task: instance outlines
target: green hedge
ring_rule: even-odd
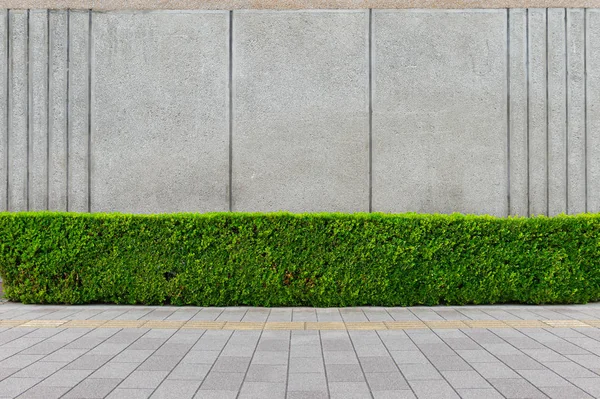
[[[0,213],[0,269],[7,299],[29,303],[105,303],[134,304],[296,306],[410,305],[520,303],[581,303],[600,299],[600,215],[590,215],[504,219],[484,216],[441,215],[325,214],[240,214],[236,213],[143,215],[43,213]]]

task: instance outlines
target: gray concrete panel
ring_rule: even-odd
[[[573,214],[585,212],[586,195],[585,180],[585,74],[584,66],[585,62],[584,54],[585,50],[584,9],[567,9],[567,54],[568,76],[568,95],[567,99],[568,109],[568,130],[567,134],[568,140],[568,174],[567,178],[568,184],[568,213]]]
[[[49,17],[50,32],[49,45],[49,72],[48,135],[49,151],[48,172],[49,176],[48,187],[48,209],[58,211],[67,211],[67,77],[68,73],[67,58],[68,12],[51,10]]]
[[[47,185],[48,177],[47,173],[48,135],[47,127],[48,73],[47,65],[48,55],[48,10],[30,10],[29,45],[30,94],[29,99],[29,167],[30,171],[29,188],[29,210],[47,210]]]
[[[8,143],[8,211],[26,211],[28,206],[27,202],[28,194],[28,85],[28,10],[11,10],[9,14],[9,84]]]
[[[592,10],[587,10],[587,24],[586,28],[587,36],[586,40],[587,60],[587,131],[587,192],[588,212],[600,212],[600,10],[596,9]]]
[[[88,202],[88,166],[89,154],[88,150],[89,130],[89,57],[90,15],[88,11],[71,11],[69,17],[69,74],[68,113],[69,117],[68,132],[68,211],[85,212],[89,211]]]
[[[138,12],[94,13],[92,23],[92,60],[91,211],[115,211],[139,213],[225,211],[228,207],[227,191],[228,177],[228,12]]]
[[[528,216],[528,133],[527,129],[528,123],[527,102],[528,98],[527,87],[527,15],[525,9],[510,9],[509,14],[509,86],[510,96],[509,111],[510,125],[509,130],[510,138],[509,153],[510,171],[510,215]]]
[[[546,9],[528,9],[529,37],[529,152],[529,210],[531,215],[546,215],[548,211],[548,193],[547,122],[547,115],[546,44]]]
[[[369,211],[369,149],[368,88],[369,76],[368,53],[368,11],[307,11],[295,12],[241,11],[234,13],[233,28],[233,106],[233,211],[271,211],[284,210],[298,212],[331,211],[350,212]]]
[[[507,197],[507,10],[481,11],[437,11],[410,10],[406,11],[373,11],[373,207],[375,211],[392,212],[457,212],[505,216],[508,210]]]
[[[548,105],[548,206],[550,215],[554,215],[567,212],[567,168],[566,99],[567,95],[565,50],[566,46],[565,9],[548,9],[548,51],[547,57],[548,63]]]
[[[8,62],[0,62],[0,211],[7,211],[7,159],[8,155],[7,150],[7,107],[8,103],[7,92],[7,84]],[[7,10],[0,10],[0,60],[7,60],[8,15]]]

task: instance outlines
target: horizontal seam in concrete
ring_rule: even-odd
[[[358,0],[214,0],[183,0],[179,1],[165,0],[32,0],[26,2],[22,0],[0,0],[0,8],[15,9],[42,9],[46,8],[55,9],[83,9],[106,10],[136,9],[140,10],[159,9],[196,9],[203,10],[264,9],[355,9],[359,8],[392,9],[410,9],[414,8],[439,9],[486,8],[490,9],[513,8],[600,8],[600,0]]]

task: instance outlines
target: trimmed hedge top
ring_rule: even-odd
[[[0,213],[0,270],[7,299],[31,303],[70,303],[165,304],[211,306],[249,305],[260,306],[348,306],[368,305],[395,306],[450,304],[540,303],[581,303],[600,299],[600,215],[589,215],[524,218],[499,218],[484,216],[399,214],[294,214],[284,213],[254,214],[234,213],[149,215],[42,213]]]

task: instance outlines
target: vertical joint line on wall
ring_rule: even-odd
[[[66,135],[66,207],[66,211],[69,212],[69,198],[70,180],[69,182],[70,174],[69,150],[70,144],[70,117],[69,113],[70,109],[70,82],[71,78],[70,51],[70,41],[71,37],[70,30],[70,9],[67,9],[67,18],[66,27],[67,27],[66,62],[67,67],[66,70],[67,75],[66,78],[66,108],[65,113]]]
[[[549,185],[550,187],[549,172],[550,161],[549,158],[550,153],[549,150],[549,65],[548,67],[549,61],[548,53],[549,47],[548,43],[549,41],[549,20],[548,22],[549,15],[548,8],[546,8],[545,25],[545,82],[546,82],[545,86],[546,91],[545,96],[546,96],[545,105],[546,145],[546,215],[550,216],[550,208],[549,204],[550,196],[549,191],[550,193]]]
[[[373,158],[372,141],[373,123],[372,88],[372,31],[372,9],[369,9],[368,28],[368,59],[369,61],[368,70],[369,110],[369,144],[368,142],[369,150],[369,173],[368,171],[369,179],[369,212],[372,212],[372,199],[373,187],[372,183],[373,179],[373,170],[372,166]]]
[[[229,10],[229,15],[229,77],[228,75],[229,83],[229,129],[228,158],[228,166],[229,170],[228,177],[228,208],[230,212],[233,210],[233,188],[232,184],[233,180],[232,175],[233,168],[232,163],[232,149],[233,127],[233,47],[233,10]]]
[[[527,151],[526,149],[527,157],[527,215],[531,217],[530,202],[530,134],[530,65],[529,54],[530,50],[529,25],[529,9],[526,9],[526,36],[525,40],[526,44],[526,95],[526,110],[527,118],[526,129],[526,133]]]
[[[588,134],[587,94],[587,10],[588,9],[584,8],[583,24],[584,30],[584,41],[583,45],[584,65],[583,67],[584,71],[584,108],[584,176],[584,212],[588,213],[588,144],[587,140]]]
[[[46,125],[46,194],[46,202],[45,206],[46,210],[49,210],[50,170],[49,166],[50,166],[50,116],[50,66],[51,54],[50,49],[51,45],[50,40],[50,10],[48,9],[46,13],[46,22],[47,32],[46,43],[47,47],[46,58]]]
[[[87,78],[88,90],[88,107],[87,109],[88,113],[87,117],[88,119],[87,128],[88,126],[87,139],[87,206],[88,212],[91,212],[91,133],[92,129],[91,102],[92,78],[92,11],[91,8],[88,12],[88,52],[87,56],[88,62]]]
[[[565,13],[564,20],[565,46],[565,97],[565,152],[566,150],[565,159],[566,183],[566,213],[569,214],[569,67],[568,44],[568,8],[563,9]]]
[[[33,102],[32,93],[32,75],[30,47],[30,15],[31,11],[28,9],[26,13],[26,68],[27,74],[26,83],[27,91],[26,116],[27,121],[26,126],[27,137],[26,138],[26,150],[27,166],[26,175],[27,173],[26,182],[26,195],[25,199],[26,203],[26,209],[30,211],[30,185],[31,165],[32,158],[31,151],[32,137],[31,139],[32,131],[32,100]]]
[[[510,137],[511,133],[510,102],[510,78],[511,80],[510,71],[510,9],[506,8],[506,68],[507,76],[506,74],[507,82],[506,92],[507,122],[507,187],[507,215],[511,215],[511,158],[510,154],[511,146],[510,147],[511,142]]]
[[[11,36],[10,23],[10,9],[8,9],[6,15],[6,34],[7,32],[6,41],[7,54],[6,65],[6,97],[7,101],[6,112],[6,157],[5,161],[6,171],[6,194],[5,203],[6,201],[5,209],[9,212],[9,165],[10,167],[9,158],[9,153],[10,121],[10,108],[11,104],[10,97],[10,88],[11,60],[10,37]]]

